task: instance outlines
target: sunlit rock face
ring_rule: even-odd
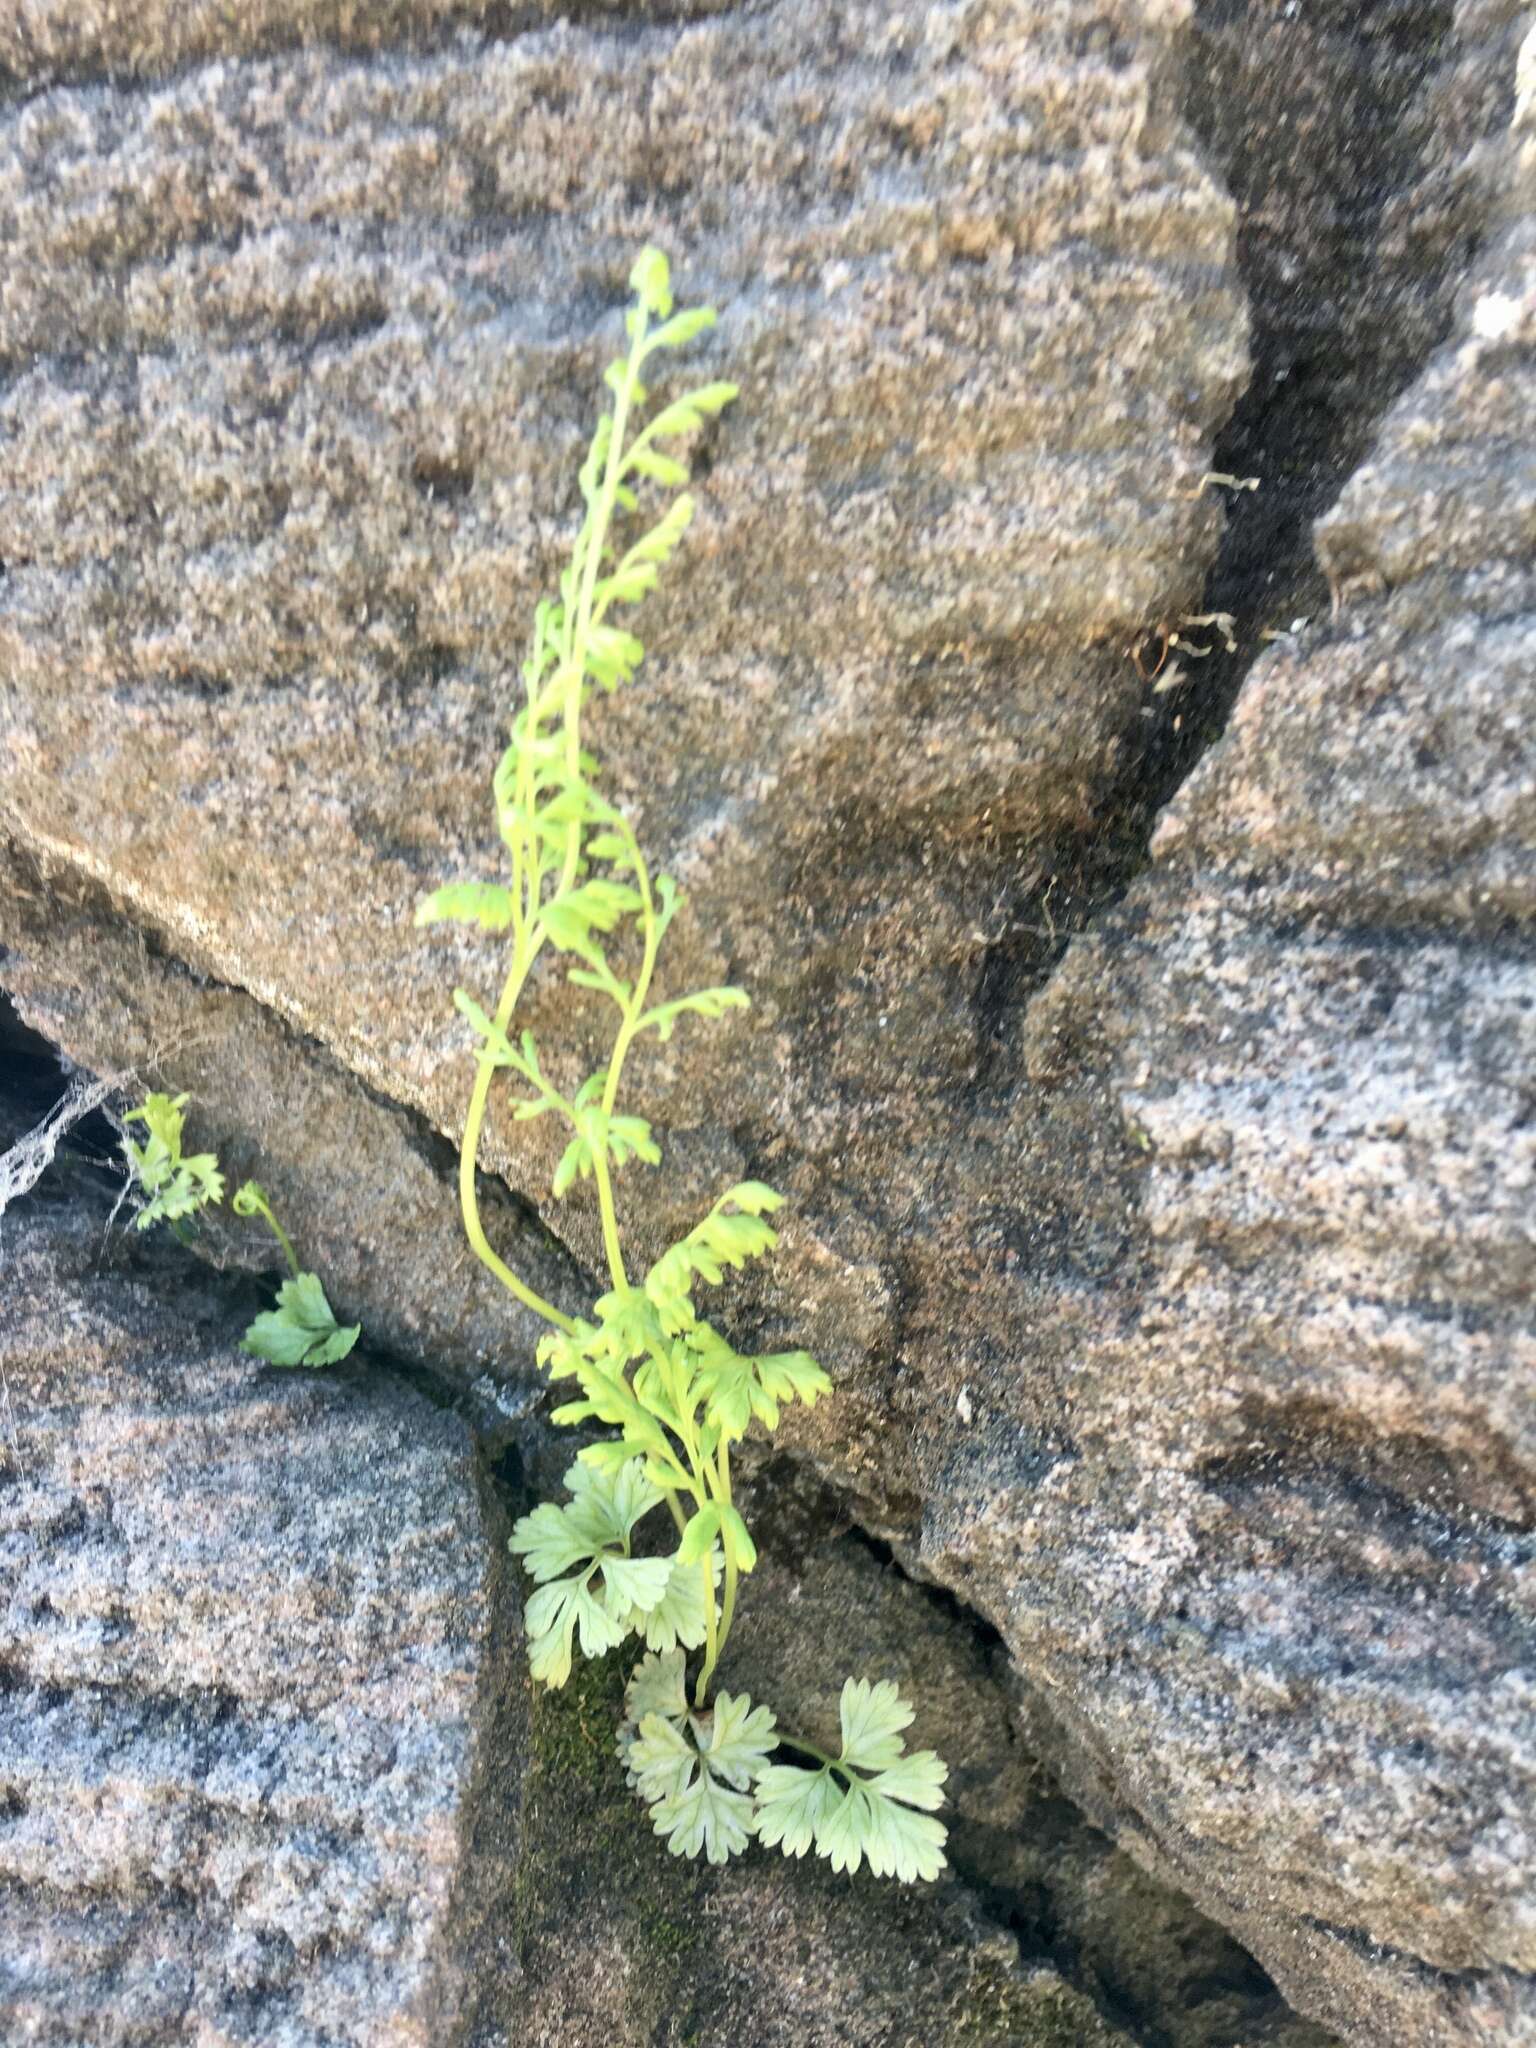
[[[740,403],[690,451],[701,509],[684,557],[642,619],[651,654],[633,691],[594,713],[593,744],[651,853],[685,884],[673,988],[742,981],[754,1010],[636,1060],[637,1100],[668,1143],[663,1172],[622,1177],[625,1222],[643,1258],[744,1170],[784,1188],[793,1218],[746,1326],[817,1350],[839,1394],[786,1433],[870,1528],[995,1621],[1026,1690],[1028,1725],[1075,1801],[1254,1950],[1300,2009],[1360,2043],[1422,2048],[1533,2038],[1529,1646],[1532,717],[1531,60],[1513,7],[1270,10],[1086,5],[638,10],[508,28],[474,7],[310,8],[158,9],[22,9],[0,53],[26,87],[0,109],[0,698],[3,975],[40,1029],[99,1070],[128,1060],[196,1093],[210,1137],[272,1163],[341,1308],[514,1424],[537,1396],[528,1329],[455,1253],[451,1156],[470,1068],[448,989],[495,992],[494,945],[410,929],[424,889],[493,870],[489,789],[533,602],[559,573],[580,459],[636,246],[663,243],[684,296],[721,310],[697,367],[741,383]],[[498,1238],[558,1299],[579,1305],[597,1245],[589,1209],[547,1197],[557,1140],[496,1110],[485,1145]],[[1128,650],[1157,646],[1232,576],[1247,672],[1223,736],[1150,822],[1229,706],[1196,672],[1146,679]],[[548,977],[526,1012],[564,1082],[603,1058],[600,1021]],[[1224,446],[1262,477],[1257,495],[1199,486]]]

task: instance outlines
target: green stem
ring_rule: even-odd
[[[592,1146],[592,1161],[598,1196],[604,1246],[614,1287],[621,1293],[628,1293],[629,1287],[620,1242],[606,1150],[606,1128],[600,1142]]]
[[[775,1730],[775,1740],[782,1745],[790,1747],[815,1758],[824,1768],[836,1771],[850,1783],[854,1782],[852,1774],[840,1762],[816,1746],[781,1730]]]
[[[718,1655],[716,1609],[713,1579],[709,1558],[707,1554],[701,1563],[705,1584],[706,1633],[705,1658],[695,1690],[695,1707],[702,1711],[708,1696],[709,1682],[713,1674]]]
[[[291,1275],[297,1280],[301,1270],[290,1238],[277,1219],[267,1201],[258,1197],[255,1204],[275,1237],[283,1253]]]
[[[564,690],[566,769],[573,782],[579,778],[580,758],[579,724],[594,594],[623,469],[623,439],[643,351],[643,337],[649,318],[642,306],[616,400],[602,486],[590,516],[590,527],[582,567],[582,578],[574,620],[568,621]],[[560,887],[562,892],[571,886],[580,857],[581,824],[574,820],[569,828]]]
[[[629,844],[637,886],[642,899],[641,920],[645,936],[642,960],[629,1003],[623,1015],[609,1064],[603,1099],[604,1114],[611,1114],[616,1102],[622,1068],[647,1000],[660,942],[659,922],[656,916],[647,866],[632,831],[626,821],[621,827]]]
[[[460,1148],[459,1171],[460,1204],[466,1234],[477,1257],[517,1299],[544,1319],[569,1334],[575,1334],[576,1322],[552,1305],[509,1268],[489,1245],[479,1214],[476,1184],[479,1141],[495,1066],[494,1053],[482,1052],[478,1062]],[[523,957],[523,947],[519,943],[494,1019],[498,1032],[505,1034],[531,962]]]
[[[739,1569],[734,1536],[731,1528],[723,1518],[721,1531],[725,1571],[725,1585],[719,1649],[723,1652],[731,1630],[737,1597]],[[722,1436],[718,1457],[718,1473],[719,1497],[723,1505],[729,1506],[732,1501],[728,1443]]]

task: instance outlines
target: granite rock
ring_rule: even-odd
[[[467,1072],[443,988],[492,978],[485,947],[407,930],[415,895],[487,861],[486,776],[528,607],[559,561],[577,450],[633,245],[665,240],[686,291],[723,309],[709,364],[740,376],[744,401],[698,451],[703,507],[686,568],[650,618],[653,667],[604,720],[599,747],[652,844],[688,885],[678,981],[744,980],[758,1005],[722,1039],[667,1047],[644,1078],[672,1174],[623,1184],[637,1244],[649,1249],[745,1166],[789,1190],[796,1217],[747,1327],[811,1343],[840,1393],[789,1436],[912,1566],[962,1590],[1002,1631],[1032,1735],[1068,1799],[1251,1948],[1301,2009],[1369,2048],[1451,2048],[1536,2038],[1530,1881],[1531,1061],[1530,82],[1515,112],[1514,8],[1403,9],[1383,72],[1403,124],[1360,170],[1337,118],[1300,118],[1316,81],[1267,22],[1235,127],[1282,179],[1288,134],[1306,170],[1292,211],[1248,197],[1243,283],[1274,312],[1299,241],[1313,240],[1306,353],[1338,431],[1296,438],[1293,523],[1337,487],[1323,455],[1371,445],[1325,525],[1243,625],[1288,625],[1280,598],[1326,578],[1339,602],[1253,665],[1228,731],[1162,820],[1150,869],[1059,957],[1059,940],[1136,867],[1160,744],[1201,722],[1126,653],[1201,604],[1221,517],[1198,485],[1244,370],[1232,209],[1184,126],[1190,17],[1175,6],[817,9],[782,3],[707,20],[567,25],[406,50],[290,48],[117,86],[37,86],[0,109],[0,448],[0,817],[23,858],[215,983],[229,1033],[270,1012],[320,1061],[451,1136]],[[66,935],[5,912],[25,1003],[83,1058],[108,1064]],[[966,1945],[924,1921],[928,2039],[957,2024]],[[540,1129],[496,1122],[484,1154],[526,1202],[545,1203]],[[560,1960],[558,1903],[523,1922],[553,2012],[602,1974]],[[532,1774],[528,1826],[571,1832],[570,1723]],[[770,1876],[729,1879],[782,1983],[792,1939]],[[542,984],[529,1015],[581,1072],[591,1027]],[[578,1265],[594,1251],[589,1213],[545,1209]],[[1297,50],[1335,56],[1358,28],[1334,10]],[[473,1321],[467,1298],[443,1302],[401,1342]],[[612,1971],[634,1973],[608,1903],[595,1913]],[[371,1318],[383,1275],[358,1260],[349,1284]],[[215,1123],[252,1138],[237,1088]]]
[[[296,2048],[342,2043],[436,2043],[464,1999],[458,1935],[477,1910],[462,1855],[465,1807],[485,1761],[480,1700],[500,1680],[488,1545],[473,1444],[464,1425],[396,1386],[369,1382],[366,1363],[326,1377],[262,1371],[235,1350],[242,1319],[180,1250],[110,1249],[106,1197],[56,1199],[44,1186],[4,1217],[0,1262],[5,1302],[0,1374],[0,2034],[41,2048],[218,2040]]]
[[[675,984],[743,979],[758,1006],[726,1057],[691,1033],[649,1061],[643,1084],[677,1170],[630,1190],[641,1233],[670,1230],[752,1154],[793,1146],[839,1219],[827,1169],[895,1111],[915,1133],[932,1092],[966,1073],[981,929],[1007,862],[1034,870],[1042,837],[1083,828],[1136,732],[1140,681],[1124,650],[1146,622],[1194,601],[1222,516],[1194,487],[1244,372],[1244,310],[1229,263],[1233,217],[1173,110],[1183,11],[1008,3],[837,9],[788,1],[700,22],[558,27],[377,57],[304,49],[113,91],[53,86],[1,110],[0,705],[6,821],[24,847],[91,877],[181,959],[254,997],[450,1134],[462,1117],[470,1048],[447,991],[493,984],[494,947],[409,928],[420,894],[495,859],[488,791],[530,614],[566,549],[576,474],[635,248],[664,241],[685,297],[718,303],[721,325],[697,365],[738,378],[744,398],[699,454],[709,471],[687,557],[647,616],[654,666],[593,735],[646,839],[692,894],[676,935]],[[891,1284],[869,1245],[829,1244],[813,1219],[806,1261],[840,1283],[850,1323],[889,1316]],[[484,1157],[542,1201],[553,1139],[495,1116]],[[576,1071],[599,1041],[548,977],[534,988],[527,1019]],[[591,1219],[573,1205],[560,1233],[590,1254]]]
[[[963,1575],[1059,1718],[1058,1757],[1082,1805],[1248,1942],[1295,2003],[1362,2043],[1441,2044],[1536,2040],[1536,1898],[1530,1883],[1536,1759],[1531,1598],[1536,1510],[1533,1146],[1536,607],[1529,540],[1536,382],[1522,337],[1532,301],[1530,83],[1524,82],[1487,244],[1461,292],[1458,330],[1398,403],[1316,539],[1338,614],[1282,639],[1253,666],[1229,728],[1160,821],[1151,870],[1070,954],[1019,1030],[1013,1076],[1034,1083],[1040,1106],[972,1166],[1001,1187],[998,1242],[1038,1246],[966,1400],[975,1428],[935,1427],[925,1454],[923,1555],[944,1578]],[[959,1282],[927,1308],[930,1331],[957,1316],[980,1259],[952,1241]]]
[[[966,1617],[877,1558],[820,1491],[777,1469],[747,1478],[744,1501],[766,1534],[757,1595],[732,1647],[730,1676],[813,1733],[834,1713],[842,1659],[899,1683],[923,1702],[919,1735],[953,1755],[951,1877],[907,1894],[758,1851],[723,1873],[679,1862],[656,1840],[613,1751],[624,1658],[581,1669],[567,1692],[531,1694],[518,1639],[519,1595],[504,1553],[507,1502],[478,1468],[463,1426],[362,1358],[328,1375],[277,1374],[237,1355],[246,1283],[206,1277],[176,1244],[122,1236],[96,1171],[68,1158],[3,1223],[8,1318],[0,1351],[0,2028],[17,2044],[322,2043],[740,2043],[742,2048],[995,2044],[997,2048],[1111,2048],[1141,2037],[1108,2014],[1133,2009],[1175,2047],[1325,2048],[1223,1933],[1151,1883],[1068,1808],[1015,1733],[1006,1668]],[[1031,1909],[1026,1952],[998,1915]]]

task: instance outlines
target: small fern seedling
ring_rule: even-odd
[[[239,1217],[261,1217],[275,1238],[289,1267],[289,1277],[279,1285],[276,1308],[257,1315],[243,1336],[241,1349],[276,1365],[316,1367],[338,1362],[349,1354],[360,1336],[360,1325],[340,1326],[316,1274],[301,1270],[291,1239],[275,1216],[265,1191],[251,1179],[239,1187],[230,1205]]]
[[[689,476],[674,447],[738,397],[734,384],[712,381],[660,405],[643,425],[648,364],[714,325],[710,308],[675,312],[665,256],[647,247],[632,269],[627,352],[604,373],[610,394],[579,475],[584,511],[556,597],[538,603],[511,739],[491,779],[497,824],[510,871],[504,880],[450,882],[419,904],[416,923],[463,922],[506,937],[510,953],[493,1011],[459,988],[453,1000],[477,1039],[476,1065],[460,1151],[459,1192],[466,1234],[478,1257],[505,1287],[551,1327],[537,1354],[553,1380],[574,1382],[576,1397],[553,1410],[557,1424],[601,1423],[616,1433],[585,1448],[565,1479],[568,1500],[539,1506],[515,1525],[510,1544],[536,1582],[525,1612],[534,1680],[562,1687],[576,1654],[598,1658],[635,1636],[647,1650],[629,1685],[618,1753],[673,1851],[722,1863],[756,1836],[796,1857],[812,1846],[839,1869],[929,1879],[943,1866],[944,1826],[933,1817],[948,1770],[931,1751],[907,1755],[900,1733],[914,1717],[893,1684],[849,1679],[842,1696],[842,1745],[835,1758],[779,1729],[769,1708],[711,1687],[757,1549],[733,1494],[731,1452],[754,1420],[771,1432],[790,1402],[814,1403],[832,1390],[827,1374],[805,1351],[745,1356],[701,1313],[694,1294],[775,1247],[780,1194],[755,1179],[728,1187],[699,1224],[640,1275],[629,1272],[615,1203],[615,1176],[633,1162],[656,1167],[662,1155],[648,1120],[621,1104],[629,1054],[651,1035],[665,1042],[685,1020],[717,1021],[749,1004],[739,987],[708,987],[658,1000],[654,986],[662,943],[682,901],[672,877],[653,871],[625,814],[600,792],[581,722],[595,691],[611,694],[633,679],[646,650],[621,618],[652,591],[692,520],[694,500],[682,491],[624,546],[613,539],[619,520],[639,514],[646,486],[679,492]],[[555,1199],[592,1184],[609,1283],[586,1318],[566,1315],[508,1267],[488,1243],[477,1207],[476,1168],[489,1091],[499,1073],[512,1077],[514,1119],[558,1118],[570,1131],[551,1185]],[[553,1083],[534,1035],[511,1024],[531,974],[546,953],[558,957],[579,1000],[602,999],[616,1013],[608,1058],[568,1096]],[[670,1555],[636,1554],[636,1526],[664,1505],[676,1525]],[[810,1758],[809,1765],[774,1760],[785,1750]]]
[[[130,1169],[144,1198],[136,1212],[135,1225],[141,1232],[160,1220],[171,1224],[180,1236],[187,1220],[204,1207],[222,1201],[225,1183],[215,1154],[185,1155],[182,1149],[186,1093],[173,1097],[152,1091],[138,1107],[125,1113],[124,1123],[143,1123],[145,1134],[142,1146],[124,1134],[123,1145]]]
[[[231,1208],[242,1218],[260,1217],[275,1237],[290,1270],[279,1290],[275,1309],[258,1314],[242,1337],[242,1349],[279,1366],[319,1366],[336,1362],[350,1353],[360,1334],[360,1326],[339,1326],[317,1275],[301,1270],[291,1239],[276,1218],[265,1191],[254,1181],[245,1181],[232,1197]],[[144,1123],[147,1136],[142,1146],[125,1136],[123,1142],[130,1171],[143,1197],[134,1220],[140,1230],[165,1220],[182,1243],[191,1243],[190,1220],[205,1208],[217,1206],[224,1197],[225,1179],[215,1154],[183,1155],[182,1146],[186,1093],[174,1098],[151,1092],[123,1121]]]

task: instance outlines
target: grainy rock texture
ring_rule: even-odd
[[[839,1240],[805,1255],[844,1294],[850,1358],[895,1312],[873,1227],[851,1238],[839,1160],[926,1128],[933,1093],[966,1075],[981,933],[1009,860],[1038,867],[1040,838],[1085,827],[1136,726],[1140,683],[1123,650],[1146,621],[1194,601],[1220,525],[1215,500],[1193,492],[1246,367],[1229,208],[1173,112],[1181,16],[1086,7],[783,4],[697,24],[558,29],[369,60],[323,52],[217,65],[132,91],[44,90],[0,114],[1,358],[0,641],[8,816],[25,844],[91,874],[194,964],[252,994],[448,1131],[462,1114],[468,1045],[447,990],[492,983],[493,948],[409,929],[422,889],[495,859],[488,787],[531,609],[567,547],[576,473],[634,248],[649,234],[666,241],[684,291],[722,309],[705,370],[730,368],[745,396],[717,440],[686,562],[649,615],[653,670],[601,720],[600,753],[694,903],[677,939],[676,984],[743,978],[759,1007],[724,1063],[690,1033],[649,1064],[644,1082],[678,1172],[634,1193],[666,1229],[754,1153],[793,1143]],[[544,1126],[497,1123],[485,1155],[541,1195],[552,1159]],[[577,1067],[597,1043],[552,982],[535,991],[529,1021]]]
[[[840,1681],[850,1671],[889,1674],[922,1706],[917,1737],[953,1763],[946,1814],[951,1864],[1015,1933],[1025,1957],[1056,1963],[1134,2038],[1181,2048],[1327,2048],[1331,2038],[1288,2012],[1272,1985],[1230,1938],[1084,1822],[1023,1728],[1037,1733],[1040,1709],[1010,1673],[1002,1644],[980,1642],[965,1610],[886,1569],[858,1535],[839,1535],[824,1505],[773,1460],[749,1489],[748,1512],[767,1533],[766,1552],[728,1652],[732,1684],[780,1703],[787,1722],[816,1740],[835,1739]]]
[[[1069,1809],[1013,1734],[1006,1675],[964,1618],[881,1563],[812,1492],[769,1474],[778,1511],[755,1614],[738,1636],[730,1675],[814,1733],[835,1717],[841,1658],[896,1679],[926,1702],[919,1736],[955,1755],[953,1878],[908,1896],[762,1853],[724,1874],[679,1864],[652,1835],[612,1749],[624,1668],[616,1658],[531,1707],[508,1575],[495,1564],[505,1521],[481,1493],[464,1428],[359,1364],[330,1376],[274,1374],[238,1357],[239,1298],[190,1270],[182,1249],[109,1236],[104,1195],[67,1165],[3,1225],[7,1318],[0,1356],[0,2029],[18,2048],[220,2040],[309,2048],[325,2043],[536,2043],[585,2048],[688,2041],[793,2048],[849,2043],[1104,2048],[1140,2038],[1102,2015],[1132,2005],[1176,2047],[1324,2048],[1223,1933],[1160,1891]],[[977,1892],[1018,1919],[1027,1948],[978,1906]]]
[[[1536,1742],[1531,1596],[1536,1487],[1532,1074],[1535,1069],[1536,659],[1531,96],[1529,71],[1490,243],[1462,292],[1459,332],[1399,404],[1317,540],[1342,613],[1266,654],[1247,681],[1230,731],[1164,816],[1153,871],[1069,958],[1028,1016],[1017,1050],[1041,1107],[1014,1135],[1028,1172],[1077,1146],[1083,1237],[1027,1264],[997,1365],[969,1395],[982,1426],[934,1433],[924,1549],[945,1577],[963,1570],[1061,1716],[1076,1794],[1246,1937],[1295,2000],[1365,2042],[1439,2043],[1536,2039],[1536,1900],[1531,1885]]]
[[[0,1386],[0,2036],[16,2045],[222,2043],[294,2048],[349,2043],[437,2044],[463,1997],[456,1933],[466,1914],[462,1806],[484,1758],[476,1703],[492,1682],[491,1557],[468,1431],[415,1396],[363,1382],[366,1365],[329,1377],[262,1372],[234,1350],[242,1320],[178,1250],[111,1261],[102,1198],[60,1205],[40,1190],[0,1224]]]
[[[1515,113],[1514,7],[1269,11],[1085,5],[780,5],[704,18],[565,25],[461,40],[425,5],[414,50],[312,9],[154,12],[125,56],[108,10],[34,15],[6,54],[30,89],[0,109],[0,725],[3,825],[71,919],[12,895],[3,931],[28,1014],[99,1066],[124,1042],[188,1086],[175,1028],[213,1030],[229,1078],[199,1077],[220,1141],[298,1145],[289,1191],[357,1306],[445,1373],[477,1378],[496,1346],[478,1284],[446,1249],[430,1307],[391,1306],[377,1245],[417,1226],[431,1190],[386,1162],[435,1157],[404,1109],[451,1134],[467,1080],[446,986],[492,984],[489,948],[407,929],[420,890],[490,863],[486,776],[506,715],[510,658],[569,531],[572,477],[633,246],[654,235],[723,318],[705,363],[742,381],[743,402],[696,452],[703,508],[684,567],[648,618],[653,661],[596,741],[646,840],[687,884],[677,982],[746,981],[752,1014],[659,1051],[641,1083],[670,1171],[622,1184],[644,1250],[745,1166],[789,1190],[797,1218],[746,1326],[811,1343],[840,1385],[795,1439],[878,1532],[986,1610],[1026,1680],[1020,1708],[1069,1796],[1252,1948],[1301,2008],[1370,2048],[1536,2041],[1536,1905],[1531,1888],[1532,1166],[1533,490],[1531,90]],[[1061,937],[1137,863],[1147,809],[1225,707],[1224,684],[1147,689],[1125,650],[1232,595],[1245,637],[1314,609],[1326,580],[1342,605],[1253,667],[1229,732],[1163,820],[1152,869],[1052,967]],[[583,1972],[558,1944],[591,1865],[573,1863],[506,1960],[551,2017],[582,1990],[603,2038],[649,2039],[663,2016],[613,1897],[592,1899],[606,1961]],[[903,1938],[925,1960],[899,2010],[940,2041],[959,2028],[976,1962],[947,1903],[873,1925],[877,2011]],[[588,1724],[570,1699],[535,1734],[527,1825],[571,1858]],[[773,1865],[718,1880],[783,1986],[795,1941]],[[1197,487],[1217,434],[1244,470],[1277,464],[1275,511],[1221,513]],[[543,1128],[496,1122],[485,1155],[526,1201],[544,1202]],[[752,2039],[705,1953],[679,1967],[705,2038]],[[543,984],[529,1018],[583,1072],[592,1026]],[[139,924],[165,956],[136,991],[117,921]],[[1244,372],[1245,290],[1255,302],[1261,378],[1229,422]],[[581,1262],[592,1221],[578,1202],[545,1217]],[[559,1256],[510,1205],[497,1224],[559,1274]],[[1041,1998],[1111,1997],[1110,1959]],[[1206,46],[1237,81],[1227,97],[1189,82]],[[104,64],[137,74],[109,89],[48,81]],[[327,1213],[350,1158],[386,1168]],[[1311,559],[1305,524],[1357,468]],[[219,984],[176,993],[177,960]]]

